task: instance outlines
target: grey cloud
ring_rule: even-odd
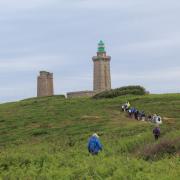
[[[180,25],[178,18],[180,14],[179,10],[180,4],[179,0],[135,0],[118,0],[97,0],[34,0],[30,1],[14,0],[0,1],[0,70],[0,74],[2,85],[2,89],[1,93],[3,101],[9,100],[13,100],[36,95],[36,77],[39,70],[44,69],[54,72],[55,88],[56,94],[63,93],[68,91],[92,89],[92,84],[93,64],[91,58],[96,53],[97,43],[100,39],[104,40],[106,44],[107,53],[112,56],[111,66],[113,87],[117,87],[128,84],[141,84],[145,86],[152,92],[174,92],[179,90],[178,77],[180,76],[178,72],[178,67],[180,67],[179,39]],[[9,95],[15,87],[19,87],[14,92],[13,96]],[[156,82],[156,86],[152,85]],[[29,85],[26,85],[27,80]]]

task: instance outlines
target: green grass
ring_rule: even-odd
[[[180,150],[178,145],[174,154],[160,153],[147,160],[143,156],[144,149],[148,147],[153,147],[167,140],[180,140],[180,94],[166,94],[164,95],[126,96],[109,99],[96,100],[87,98],[81,99],[65,99],[61,96],[57,96],[44,98],[35,98],[12,103],[8,103],[0,105],[0,179],[30,179],[47,180],[56,179],[99,179],[146,180],[160,179],[165,180],[172,180],[179,179],[180,175]],[[121,104],[128,100],[134,106],[148,113],[156,113],[164,117],[163,124],[161,127],[162,135],[159,141],[155,142],[152,135],[152,129],[155,125],[145,122],[140,122],[127,118],[125,113],[120,111]],[[103,145],[103,151],[97,156],[92,156],[87,153],[87,141],[90,135],[95,132],[99,133],[101,141]]]

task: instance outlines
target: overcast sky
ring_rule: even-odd
[[[101,40],[105,41],[107,54],[112,57],[111,65],[112,85],[113,88],[120,87],[126,85],[141,85],[151,92],[156,93],[180,92],[180,0],[0,0],[0,102],[13,101],[36,96],[37,82],[37,76],[40,70],[46,70],[54,73],[54,82],[55,94],[62,94],[70,91],[87,90],[93,90],[93,67],[92,56],[96,55],[98,41]]]

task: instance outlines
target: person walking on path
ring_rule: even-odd
[[[153,132],[155,140],[159,140],[158,139],[160,135],[160,129],[158,125],[156,125],[156,126],[153,130]]]
[[[88,145],[88,149],[89,153],[91,153],[93,155],[98,155],[99,151],[103,150],[102,149],[102,145],[99,139],[99,136],[95,133],[89,138]]]
[[[126,104],[127,107],[127,111],[129,109],[131,105],[130,106],[129,100]]]

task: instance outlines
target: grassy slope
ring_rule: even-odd
[[[22,179],[113,179],[150,179],[167,179],[171,180],[180,178],[180,159],[178,155],[168,157],[168,156],[156,161],[145,161],[137,155],[140,150],[149,144],[155,144],[154,140],[151,133],[154,125],[144,122],[139,122],[128,119],[124,113],[120,112],[120,105],[128,99],[132,105],[149,113],[157,113],[166,118],[162,127],[162,139],[180,138],[180,94],[169,94],[165,95],[158,95],[136,96],[121,97],[113,99],[100,100],[84,99],[76,99],[66,100],[61,97],[57,96],[45,98],[24,100],[16,103],[11,103],[0,105],[0,177],[4,179],[15,179],[19,177]],[[90,156],[87,151],[87,138],[94,132],[101,134],[101,140],[105,150],[96,157]]]

